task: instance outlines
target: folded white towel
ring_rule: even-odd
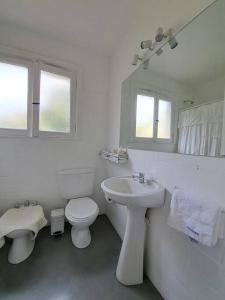
[[[168,225],[176,229],[185,233],[190,237],[203,244],[208,246],[212,246],[216,244],[219,238],[222,239],[224,236],[224,216],[222,213],[222,208],[218,204],[214,203],[209,203],[205,201],[197,199],[190,194],[183,191],[179,189],[175,189],[172,196],[170,211],[168,219]]]

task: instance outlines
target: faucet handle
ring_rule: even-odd
[[[144,173],[142,172],[135,171],[132,175],[133,179],[134,178],[144,177]]]
[[[24,203],[24,207],[26,207],[30,206],[30,201],[29,200],[25,200]]]
[[[135,180],[144,181],[144,177],[145,177],[143,172],[135,172],[132,174],[132,178]]]
[[[20,202],[16,202],[14,205],[14,208],[20,208],[21,207],[21,203]]]
[[[138,180],[140,183],[144,183],[145,180],[144,179],[145,175],[144,177],[144,173],[140,172],[134,172],[132,176],[132,177],[134,180]]]
[[[139,173],[138,172],[134,172],[132,175],[132,178],[135,179],[139,177]]]
[[[154,180],[151,178],[147,178],[145,181],[145,182],[147,185],[151,185]]]

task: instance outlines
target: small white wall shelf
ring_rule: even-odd
[[[126,152],[118,153],[111,152],[107,151],[102,151],[101,150],[100,155],[103,159],[108,160],[117,164],[127,163],[128,161],[128,154]]]

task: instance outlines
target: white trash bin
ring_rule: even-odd
[[[54,236],[60,235],[64,233],[64,229],[65,213],[64,208],[58,208],[60,209],[55,209],[51,211],[51,235]]]

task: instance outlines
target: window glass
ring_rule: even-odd
[[[27,114],[28,92],[28,68],[12,64],[0,62],[0,128],[7,129],[27,129]]]
[[[70,78],[42,70],[40,76],[40,102],[39,125],[39,131],[60,132],[70,132],[70,100],[71,82]]]
[[[171,103],[172,102],[160,99],[159,98],[158,111],[158,132],[157,137],[159,138],[166,139],[170,139],[171,137]]]
[[[138,94],[137,96],[136,113],[136,137],[151,138],[153,137],[153,130],[154,110],[154,97],[143,95]]]

